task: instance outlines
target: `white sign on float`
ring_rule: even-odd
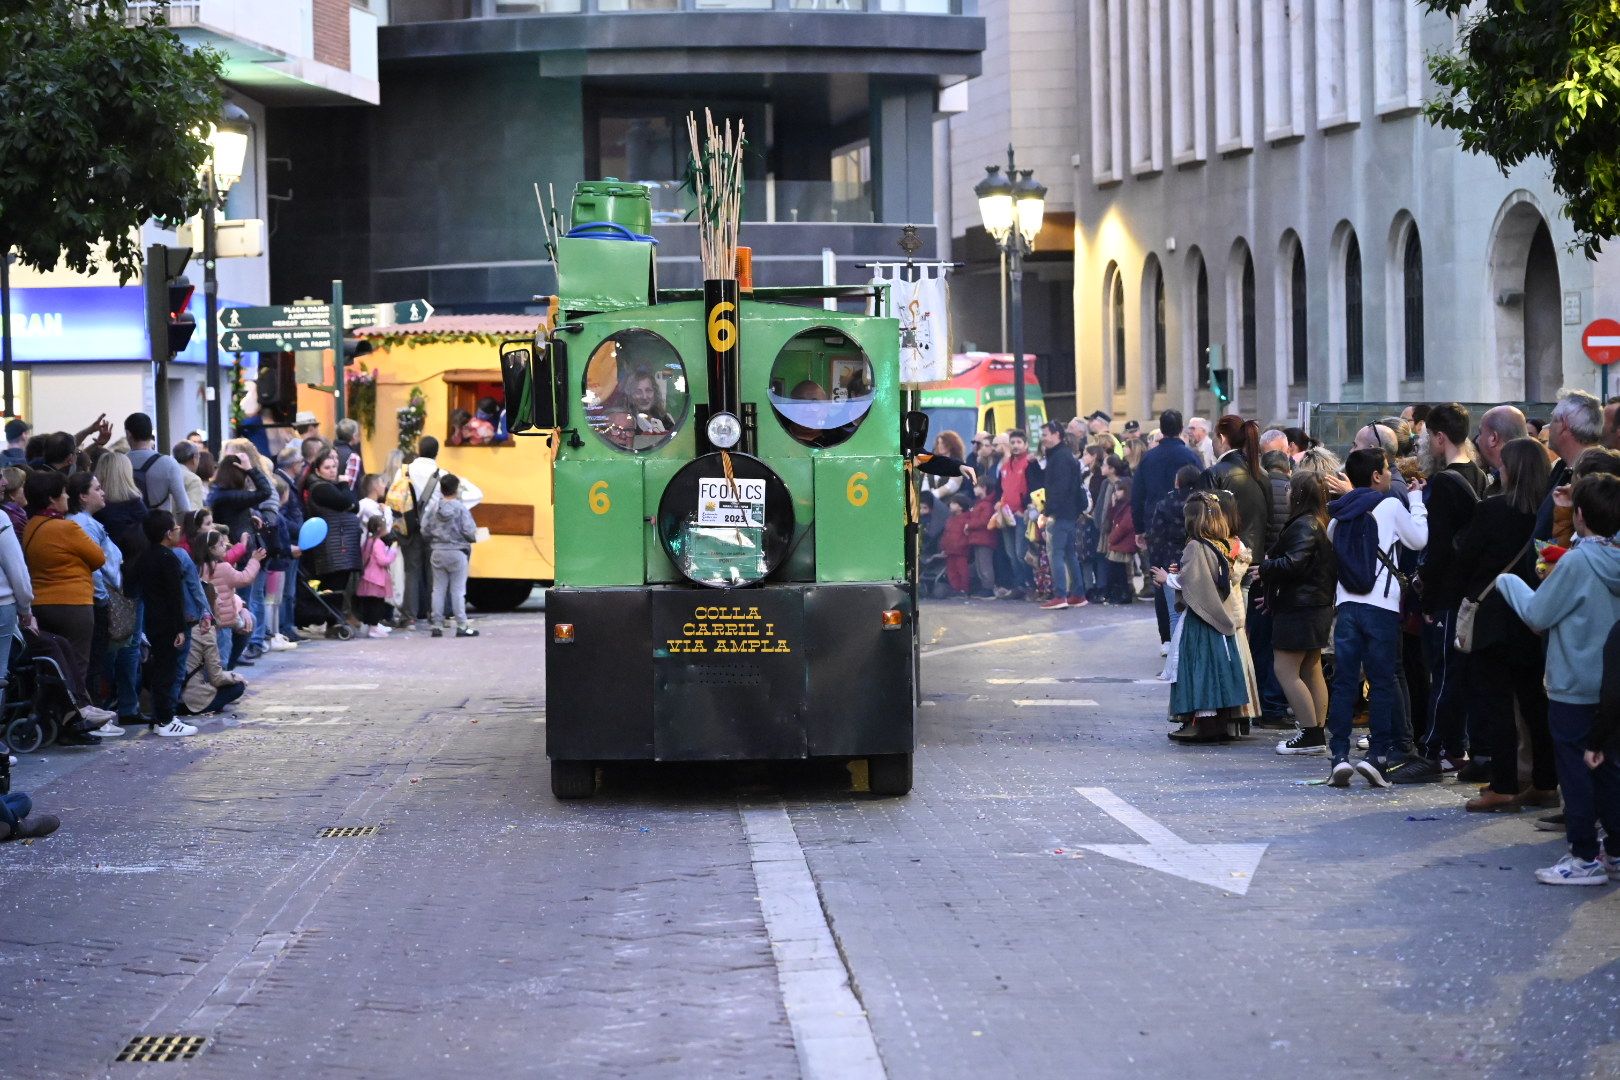
[[[764,480],[737,479],[732,483],[723,478],[706,478],[699,481],[697,524],[701,526],[736,527],[763,527],[766,484]]]

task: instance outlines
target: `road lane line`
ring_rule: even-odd
[[[802,1074],[805,1080],[884,1080],[886,1075],[864,1008],[852,989],[850,976],[835,942],[801,846],[785,807],[778,801],[772,805],[739,807],[752,859],[761,908],[775,961],[784,1006],[791,1025]]]
[[[932,649],[921,650],[921,657],[928,658],[988,647],[1042,639],[1058,636],[1080,634],[1116,629],[1137,625],[1148,621],[1144,619],[1132,619],[1064,629],[1030,633]]]
[[[1098,702],[1091,699],[1014,699],[1014,705],[1020,707],[1037,707],[1041,706],[1062,707],[1096,707]]]
[[[314,713],[341,713],[348,712],[350,707],[346,705],[298,705],[277,704],[262,706],[263,711],[278,713],[291,712]]]
[[[300,684],[300,689],[314,691],[376,690],[380,688],[380,684],[374,683],[360,683],[322,683]]]

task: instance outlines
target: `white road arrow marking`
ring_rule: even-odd
[[[1076,792],[1145,840],[1146,844],[1081,844],[1081,848],[1137,865],[1240,895],[1246,894],[1268,844],[1193,844],[1177,836],[1170,830],[1104,788],[1077,788]]]
[[[1014,699],[1013,704],[1018,707],[1097,707],[1098,701],[1091,699]]]

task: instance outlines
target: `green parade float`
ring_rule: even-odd
[[[659,290],[646,188],[612,181],[577,186],[566,231],[553,212],[551,243],[559,274],[559,316],[545,338],[502,346],[509,424],[514,432],[550,436],[555,454],[556,585],[547,595],[547,739],[553,793],[561,799],[593,795],[599,766],[628,761],[865,760],[870,792],[900,796],[911,790],[918,666],[911,468],[925,462],[926,417],[902,411],[897,320],[820,307],[824,298],[879,300],[872,286],[741,289],[737,272],[741,131],[691,130],[705,286],[700,290]]]

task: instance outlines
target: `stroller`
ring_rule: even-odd
[[[12,639],[6,680],[4,707],[0,712],[0,730],[11,753],[28,754],[56,742],[66,745],[99,745],[99,739],[80,732],[66,730],[67,720],[75,711],[68,692],[65,674],[54,657],[44,648],[38,635],[25,631]]]
[[[330,590],[323,591],[316,588],[318,580],[312,579],[302,566],[298,566],[294,608],[296,624],[301,627],[325,623],[327,637],[345,641],[353,639],[355,632],[340,608],[344,598],[341,593]]]

